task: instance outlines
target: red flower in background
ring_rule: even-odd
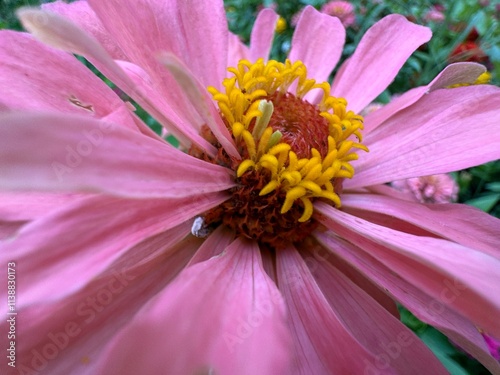
[[[463,61],[474,62],[485,64],[489,63],[489,59],[487,55],[483,50],[480,45],[480,35],[474,27],[468,35],[466,39],[455,48],[450,55],[449,60],[450,63],[453,62]]]

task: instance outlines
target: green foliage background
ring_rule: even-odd
[[[465,41],[473,29],[478,33],[475,42],[482,50],[486,56],[483,62],[492,74],[492,84],[500,84],[500,6],[497,1],[481,0],[444,0],[440,2],[425,0],[390,0],[382,1],[357,0],[351,2],[356,8],[356,23],[347,29],[347,39],[343,57],[344,59],[352,53],[366,30],[378,20],[387,14],[396,13],[403,14],[415,22],[430,27],[433,32],[433,38],[424,48],[420,48],[407,62],[389,88],[377,100],[381,102],[387,102],[393,94],[402,93],[413,87],[429,83],[450,61],[450,55],[455,48]],[[319,9],[327,1],[319,0],[275,0],[225,0],[230,29],[247,42],[257,13],[263,7],[273,6],[286,22],[286,28],[276,35],[272,53],[274,58],[282,60],[286,57],[293,32],[293,18],[305,5],[311,5]],[[480,166],[452,173],[460,187],[459,202],[471,205],[500,218],[500,161],[494,161]],[[444,336],[433,328],[419,321],[408,311],[401,307],[401,319],[408,326],[425,342],[453,375],[480,375],[489,373],[486,369],[458,349]],[[21,30],[21,26],[15,16],[15,9],[21,6],[36,6],[46,1],[24,0],[0,0],[0,28],[5,28]],[[429,21],[426,17],[427,12],[435,6],[442,7],[445,18],[440,22]],[[159,126],[144,112],[139,109],[139,113],[144,120],[154,128]],[[458,60],[466,60],[469,56],[458,56]]]

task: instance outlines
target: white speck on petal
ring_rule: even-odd
[[[192,224],[191,233],[195,236],[199,238],[204,238],[208,236],[210,232],[210,229],[206,226],[203,218],[201,217],[196,217]]]

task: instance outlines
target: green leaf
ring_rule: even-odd
[[[421,321],[417,318],[408,310],[402,306],[399,306],[400,318],[403,324],[404,324],[409,328],[415,332],[423,331],[427,328],[427,324]]]
[[[415,71],[420,72],[422,69],[421,65],[418,59],[414,58],[415,57],[411,57],[407,60],[407,64],[412,67]]]
[[[472,199],[469,200],[465,202],[466,204],[471,205],[480,209],[486,212],[489,212],[500,200],[500,196],[499,192],[494,194],[490,194],[480,197]]]
[[[500,193],[500,182],[494,182],[486,184],[486,188],[491,191]]]
[[[174,136],[170,135],[169,134],[166,138],[166,141],[171,144],[175,147],[178,148],[179,146],[179,142]]]
[[[446,368],[452,375],[469,375],[469,373],[459,364],[454,360],[451,356],[457,353],[456,349],[449,341],[445,336],[435,329],[429,326],[427,329],[419,334],[419,336],[422,340],[433,352],[436,356]]]
[[[488,18],[485,12],[483,11],[479,11],[476,16],[476,22],[475,26],[479,34],[482,35],[486,34],[486,32],[488,28]]]

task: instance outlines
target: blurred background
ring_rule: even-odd
[[[225,0],[225,4],[230,29],[247,43],[256,15],[263,7],[272,7],[281,17],[277,25],[272,57],[284,61],[288,52],[295,25],[302,9],[308,4],[323,12],[338,17],[346,27],[347,38],[342,60],[352,54],[366,30],[385,15],[393,13],[401,14],[411,21],[432,28],[433,38],[411,56],[389,88],[376,99],[377,105],[387,103],[392,96],[400,94],[413,87],[427,84],[448,64],[461,61],[470,61],[483,64],[490,74],[483,76],[479,84],[490,83],[496,85],[500,84],[500,2],[496,0],[446,0],[440,1],[418,0],[364,0],[342,1],[304,0],[281,1],[261,0]],[[448,201],[455,201],[473,206],[500,218],[500,160],[476,167],[455,172],[447,176],[431,176],[426,178],[395,182],[393,186],[399,189],[412,191],[420,201],[428,203],[440,203]],[[436,330],[419,321],[406,310],[401,308],[401,320],[416,332],[438,357],[453,375],[490,374],[479,363],[472,359]],[[0,0],[0,28],[22,30],[15,16],[15,9],[21,6],[36,6],[47,1],[23,0]],[[159,125],[143,111],[139,110],[139,114],[154,130],[159,131]],[[500,356],[498,343],[485,336],[485,339],[499,360]]]

